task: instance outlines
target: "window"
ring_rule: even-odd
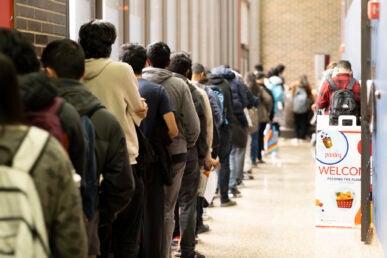
[[[145,7],[144,0],[130,0],[129,13],[129,41],[133,43],[145,44],[144,34],[145,28],[144,23],[145,11]]]
[[[117,61],[118,61],[119,51],[120,46],[124,43],[124,9],[123,0],[104,0],[103,3],[103,19],[110,22],[115,25],[117,33],[117,38],[115,42],[112,47],[111,59]]]
[[[81,25],[95,18],[95,0],[70,0],[69,3],[69,32],[70,38],[76,41],[78,41],[78,32]]]

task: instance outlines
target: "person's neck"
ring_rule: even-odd
[[[135,74],[135,77],[138,78],[142,78],[142,73],[138,74]]]

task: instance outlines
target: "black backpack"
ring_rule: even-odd
[[[352,89],[357,81],[353,77],[345,89],[339,89],[332,79],[331,77],[327,77],[327,82],[328,80],[331,90],[334,92],[332,96],[330,109],[329,113],[329,117],[330,125],[338,125],[338,117],[341,115],[351,115],[359,117],[359,108],[354,96]],[[351,125],[353,124],[343,121],[343,125]]]

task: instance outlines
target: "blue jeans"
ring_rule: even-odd
[[[250,158],[252,163],[255,164],[257,159],[258,155],[259,148],[258,143],[259,132],[257,131],[251,134],[251,145]]]
[[[220,129],[220,138],[219,159],[221,164],[221,168],[219,171],[219,178],[218,176],[219,184],[221,204],[229,201],[228,192],[229,188],[230,168],[230,154],[232,146],[232,131],[230,125],[223,125]]]
[[[232,148],[230,155],[230,173],[229,188],[236,188],[237,186],[237,179],[241,180],[243,179],[244,161],[244,159],[246,150],[245,146],[244,148],[236,147],[235,144]]]

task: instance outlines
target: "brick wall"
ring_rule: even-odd
[[[14,16],[15,18],[14,23],[14,27],[24,33],[36,47],[37,53],[40,56],[43,49],[47,43],[53,40],[63,38],[67,36],[67,12],[68,0],[15,0]]]
[[[340,59],[339,47],[341,42],[341,1],[337,0],[261,0],[261,47],[260,51],[265,71],[279,63],[283,63],[286,67],[284,76],[287,84],[298,79],[300,75],[307,73],[310,83],[314,83],[314,54],[318,53],[329,54],[331,61]]]

